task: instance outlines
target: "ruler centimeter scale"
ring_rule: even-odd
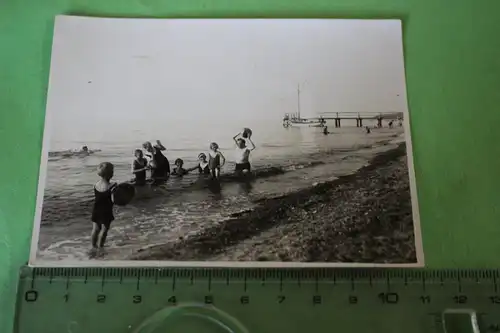
[[[30,268],[22,268],[19,286],[15,333],[52,332],[84,333],[89,332],[119,333],[124,332],[150,333],[163,332],[305,332],[309,330],[317,332],[428,332],[500,332],[500,270],[364,269],[274,269],[184,268]]]

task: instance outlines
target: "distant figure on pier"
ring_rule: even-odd
[[[326,125],[323,129],[323,133],[324,135],[328,135],[329,134],[328,129],[328,128]]]
[[[370,134],[371,132],[371,130],[369,126],[366,126],[365,129],[367,134]]]
[[[389,128],[392,128],[393,126],[393,120],[391,120],[388,125],[389,125]]]

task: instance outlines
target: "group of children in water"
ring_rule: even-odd
[[[132,172],[135,176],[134,185],[146,185],[146,173],[149,169],[153,183],[164,181],[171,175],[180,176],[196,171],[203,175],[208,175],[216,181],[220,176],[221,168],[226,164],[226,159],[220,150],[218,144],[214,142],[210,143],[208,157],[204,152],[198,155],[198,164],[190,168],[184,168],[184,161],[179,158],[174,161],[175,167],[171,173],[169,161],[162,152],[167,150],[158,139],[155,146],[149,142],[145,142],[142,146],[150,160],[148,161],[144,156],[142,149],[136,149],[134,153],[135,158],[132,164]],[[103,248],[111,224],[114,219],[113,210],[114,203],[113,194],[117,184],[111,182],[114,172],[114,165],[109,162],[104,162],[99,165],[97,173],[100,179],[94,186],[94,204],[91,218],[93,225],[91,240],[92,246],[91,255],[95,255],[98,248]],[[255,145],[251,139],[251,131],[247,129],[232,137],[236,145],[235,158],[235,174],[244,175],[252,171],[249,159],[250,153],[255,149]]]
[[[135,176],[134,181],[136,185],[144,185],[146,182],[146,171],[150,170],[152,182],[160,182],[166,180],[170,175],[183,176],[191,172],[196,171],[200,174],[210,175],[214,179],[220,178],[221,168],[226,164],[226,158],[220,150],[219,145],[213,141],[210,145],[208,155],[202,152],[198,156],[198,164],[190,168],[185,168],[183,160],[179,158],[175,160],[173,169],[171,172],[169,160],[161,153],[166,149],[158,139],[154,146],[149,142],[145,142],[143,146],[150,161],[145,158],[142,149],[135,150],[135,158],[132,164],[132,172]],[[250,152],[254,150],[255,146],[248,132],[242,132],[234,136],[233,139],[236,144],[235,161],[235,173],[240,174],[244,174],[251,171],[251,166],[249,160]]]

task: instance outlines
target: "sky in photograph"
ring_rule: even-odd
[[[172,127],[181,122],[195,123],[208,126],[233,120],[246,121],[280,122],[283,114],[297,111],[297,86],[300,85],[302,116],[311,116],[326,112],[406,112],[406,100],[401,23],[397,20],[159,20],[133,19],[99,19],[61,16],[57,18],[53,45],[49,94],[47,107],[52,135],[54,140],[83,136],[92,128],[128,128],[150,126]]]

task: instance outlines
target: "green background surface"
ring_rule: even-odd
[[[426,263],[428,267],[500,267],[500,146],[500,0],[464,0],[450,1],[428,0],[313,0],[306,1],[236,0],[182,0],[176,1],[144,0],[1,0],[0,5],[0,145],[1,152],[0,175],[0,332],[8,332],[12,329],[18,268],[28,260],[40,157],[54,15],[71,14],[101,16],[162,17],[320,17],[343,18],[403,18],[406,71],[418,193]]]

